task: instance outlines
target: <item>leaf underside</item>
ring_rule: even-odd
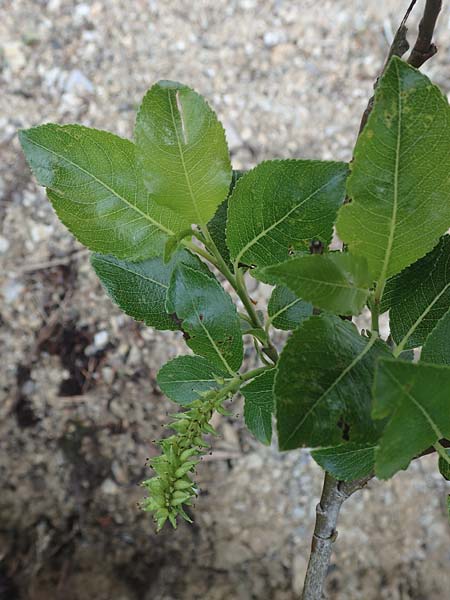
[[[209,233],[216,247],[228,266],[232,268],[229,250],[226,241],[226,230],[228,210],[228,197],[218,208],[214,216],[207,225]],[[229,190],[229,196],[231,195],[237,182],[245,173],[245,171],[233,170],[232,181]]]
[[[260,441],[265,444],[270,444],[272,436],[272,418],[274,411],[274,403],[273,386],[275,373],[275,369],[271,369],[261,374],[241,389],[242,394],[245,398],[244,413],[245,422],[248,428],[255,436]]]
[[[173,270],[178,263],[188,264],[195,268],[202,269],[202,264],[199,259],[184,249],[176,253],[169,262],[165,264],[162,257],[157,257],[141,262],[131,262],[118,259],[112,256],[94,254],[91,259],[92,265],[96,273],[110,298],[118,305],[121,310],[138,321],[142,321],[147,325],[160,330],[179,330],[179,324],[166,311],[166,296]]]
[[[205,358],[198,356],[192,356],[188,355],[175,358],[164,365],[159,371],[157,377],[158,384],[162,391],[172,400],[181,405],[186,405],[192,402],[198,398],[200,393],[221,387],[220,379],[228,380],[229,374],[225,371],[213,365]]]
[[[235,306],[229,296],[215,278],[184,264],[178,264],[174,270],[167,295],[166,308],[169,313],[175,315],[185,336],[186,343],[195,353],[206,358],[213,364],[231,374],[235,373],[242,363],[243,355],[242,337],[239,319]]]

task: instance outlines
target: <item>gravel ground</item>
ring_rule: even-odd
[[[106,299],[90,269],[87,255],[58,223],[41,190],[35,186],[18,147],[16,129],[48,121],[79,122],[131,137],[135,109],[147,88],[160,77],[184,81],[207,97],[225,124],[235,168],[248,168],[265,158],[294,156],[349,160],[359,122],[389,42],[407,2],[403,0],[369,3],[355,0],[293,1],[157,0],[75,2],[67,0],[0,0],[0,214],[1,373],[0,430],[0,600],[163,600],[226,599],[288,600],[298,597],[305,568],[321,474],[304,451],[280,455],[275,448],[262,448],[240,426],[240,417],[221,421],[216,451],[199,471],[202,493],[195,510],[196,525],[155,535],[149,518],[135,509],[142,492],[136,485],[146,473],[144,463],[171,407],[155,385],[156,370],[169,358],[184,350],[177,334],[154,333],[122,316]],[[445,484],[436,474],[435,458],[427,457],[385,485],[375,481],[345,505],[328,586],[329,599],[443,599],[449,588],[449,534],[444,508]],[[447,92],[450,88],[449,9],[442,16],[437,35],[441,50],[425,69]],[[266,290],[253,290],[262,303]]]

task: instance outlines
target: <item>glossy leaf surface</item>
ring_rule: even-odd
[[[262,271],[268,274],[270,278],[289,287],[296,295],[318,307],[339,314],[346,315],[359,314],[366,302],[369,292],[370,280],[367,268],[367,263],[364,258],[352,256],[346,253],[336,252],[324,255],[306,255],[293,258],[283,263],[268,267]]]
[[[376,88],[374,106],[367,123],[357,142],[347,189],[351,202],[342,207],[337,223],[338,234],[353,254],[366,257],[372,277],[380,284],[414,262],[435,246],[439,237],[450,227],[450,111],[447,100],[425,75],[394,56]]]
[[[173,212],[153,202],[144,184],[141,170],[136,159],[136,150],[133,143],[109,133],[76,125],[63,125],[48,124],[19,132],[19,136],[24,153],[39,183],[48,188],[48,196],[59,218],[81,243],[94,251],[134,261],[142,260],[161,254],[167,237],[183,229],[183,222]]]
[[[312,239],[319,239],[326,245],[331,241],[333,226],[338,209],[344,199],[345,180],[348,169],[345,163],[293,160],[274,160],[264,162],[244,175],[238,182],[229,201],[227,233],[227,242],[233,263],[260,266],[266,266],[287,260],[293,251],[307,249]]]
[[[182,217],[187,224],[194,223],[205,226],[215,213],[218,207],[227,196],[232,174],[225,133],[215,114],[204,99],[193,90],[179,83],[170,81],[160,81],[149,90],[143,100],[137,116],[135,131],[136,142],[139,149],[146,185],[154,201],[169,208]]]

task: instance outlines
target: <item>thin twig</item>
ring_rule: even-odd
[[[377,78],[374,84],[374,89],[376,89],[380,78],[384,72],[392,56],[397,56],[401,58],[409,49],[409,44],[407,38],[407,34],[408,30],[406,26],[406,23],[417,1],[418,0],[412,0],[403,18],[391,44],[387,57],[380,74]],[[374,94],[369,100],[366,108],[362,116],[358,136],[364,128],[366,124],[371,111],[372,111],[374,100]]]
[[[423,16],[418,27],[418,36],[415,44],[408,59],[408,63],[417,68],[419,68],[429,59],[437,53],[437,46],[432,42],[437,19],[442,7],[442,0],[426,0],[426,3]]]
[[[325,581],[330,562],[333,543],[337,536],[337,522],[341,507],[344,501],[348,499],[352,494],[366,485],[372,476],[360,480],[349,482],[336,481],[330,474],[325,473],[322,493],[320,501],[316,508],[316,520],[307,572],[302,596],[302,600],[322,600]]]
[[[442,0],[426,0],[423,16],[418,27],[418,36],[407,62],[417,68],[421,67],[425,62],[437,53],[437,47],[432,41],[433,36],[437,20],[442,7]],[[409,44],[407,40],[407,30],[406,23],[413,9],[418,0],[412,0],[398,29],[390,48],[387,59],[380,74],[377,79],[374,85],[375,89],[391,58],[394,55],[401,57],[409,50]],[[362,117],[359,132],[360,134],[366,124],[374,103],[374,95],[370,99]]]

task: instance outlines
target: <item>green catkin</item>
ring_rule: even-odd
[[[178,516],[191,523],[191,519],[185,511],[185,507],[191,507],[198,490],[189,475],[194,473],[199,460],[209,447],[203,436],[207,434],[218,435],[209,422],[215,411],[221,414],[227,414],[222,403],[228,398],[229,394],[224,395],[222,391],[215,390],[202,393],[200,398],[192,402],[183,413],[172,415],[173,422],[168,426],[177,433],[157,443],[161,449],[161,455],[149,461],[149,466],[154,470],[155,476],[143,482],[142,486],[146,488],[148,495],[141,504],[142,509],[153,514],[158,532],[168,520],[175,529]]]

